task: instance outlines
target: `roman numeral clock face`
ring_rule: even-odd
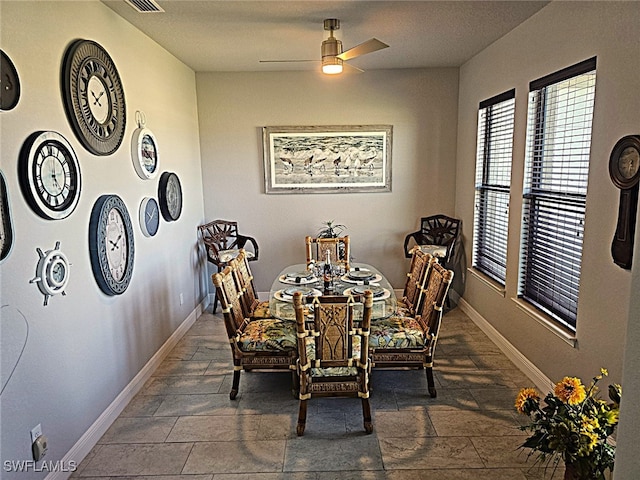
[[[63,64],[63,97],[67,116],[79,140],[88,151],[96,155],[103,156],[112,154],[117,150],[123,140],[126,120],[126,113],[123,87],[117,70],[113,61],[106,51],[97,43],[87,40],[76,40],[67,50]]]
[[[78,160],[70,144],[63,136],[55,131],[36,132],[27,138],[21,150],[19,164],[19,173],[21,188],[27,201],[36,213],[46,219],[62,219],[70,215],[77,206],[81,188],[81,178]]]

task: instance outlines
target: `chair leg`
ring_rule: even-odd
[[[370,403],[368,398],[362,398],[362,405],[364,424],[364,428],[367,434],[371,434],[373,431],[373,426],[371,412]]]
[[[425,369],[427,379],[428,389],[429,393],[432,398],[436,398],[437,396],[437,392],[435,386],[432,368],[430,366]]]
[[[217,309],[218,302],[218,298],[216,293],[214,296],[213,308],[212,313],[215,314]]]
[[[239,384],[241,371],[239,370],[234,370],[233,377],[232,388],[230,394],[230,399],[233,400],[235,399],[238,393],[239,389]]]
[[[300,384],[300,380],[296,370],[292,370],[292,393],[295,398],[299,398]]]
[[[300,400],[299,413],[296,432],[298,436],[302,436],[304,432],[306,424],[307,404],[308,400]]]

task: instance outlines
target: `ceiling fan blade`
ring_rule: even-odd
[[[259,60],[259,63],[283,63],[302,62],[317,62],[321,61],[316,59],[314,60]]]
[[[371,53],[388,47],[390,46],[380,41],[375,38],[373,38],[356,46],[336,56],[344,61],[366,54]]]
[[[362,73],[365,71],[355,66],[345,62],[344,61],[343,66],[346,74],[347,73]]]

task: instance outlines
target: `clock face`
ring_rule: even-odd
[[[108,295],[120,295],[127,289],[132,276],[134,259],[134,241],[132,224],[124,202],[116,195],[103,195],[95,202],[91,215],[89,230],[89,245],[92,269],[97,282],[101,290]]]
[[[62,74],[63,98],[67,116],[79,140],[87,150],[96,155],[110,155],[118,149],[123,139],[126,121],[126,111],[123,87],[116,66],[108,54],[98,43],[88,40],[76,40],[68,49],[65,55]]]
[[[4,51],[0,50],[0,110],[12,110],[17,104],[20,97],[20,84],[18,74],[16,69],[10,58],[6,55]]]
[[[164,172],[161,176],[159,184],[159,190],[158,195],[160,202],[160,208],[164,219],[169,222],[177,220],[181,215],[183,199],[181,185],[179,179],[175,173],[169,172]]]
[[[132,158],[135,170],[142,179],[150,179],[156,177],[159,167],[159,158],[156,138],[148,128],[139,128],[134,131],[132,138]]]
[[[622,138],[617,142],[612,151],[609,163],[609,170],[612,181],[619,188],[624,189],[628,189],[636,185],[640,179],[640,136],[636,135],[631,135]]]
[[[22,190],[28,202],[35,212],[44,218],[51,219],[60,219],[65,218],[71,214],[78,204],[81,187],[80,167],[75,153],[67,140],[57,132],[35,132],[25,142],[21,150],[19,164],[19,175]]]
[[[159,228],[159,221],[160,216],[159,207],[155,199],[149,197],[145,197],[140,204],[139,215],[140,228],[144,236],[148,237],[155,236]]]
[[[9,205],[8,193],[5,176],[0,170],[0,261],[7,257],[13,244],[13,227]]]

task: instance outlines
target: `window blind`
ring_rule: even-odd
[[[504,286],[506,279],[506,268],[508,225],[508,214],[510,189],[515,103],[515,89],[479,103],[476,166],[473,257],[472,266]]]
[[[561,325],[572,331],[576,331],[578,299],[580,280],[586,199],[596,74],[596,58],[588,60],[530,83],[525,171],[525,182],[523,192],[523,233],[520,264],[519,295],[549,315]]]

